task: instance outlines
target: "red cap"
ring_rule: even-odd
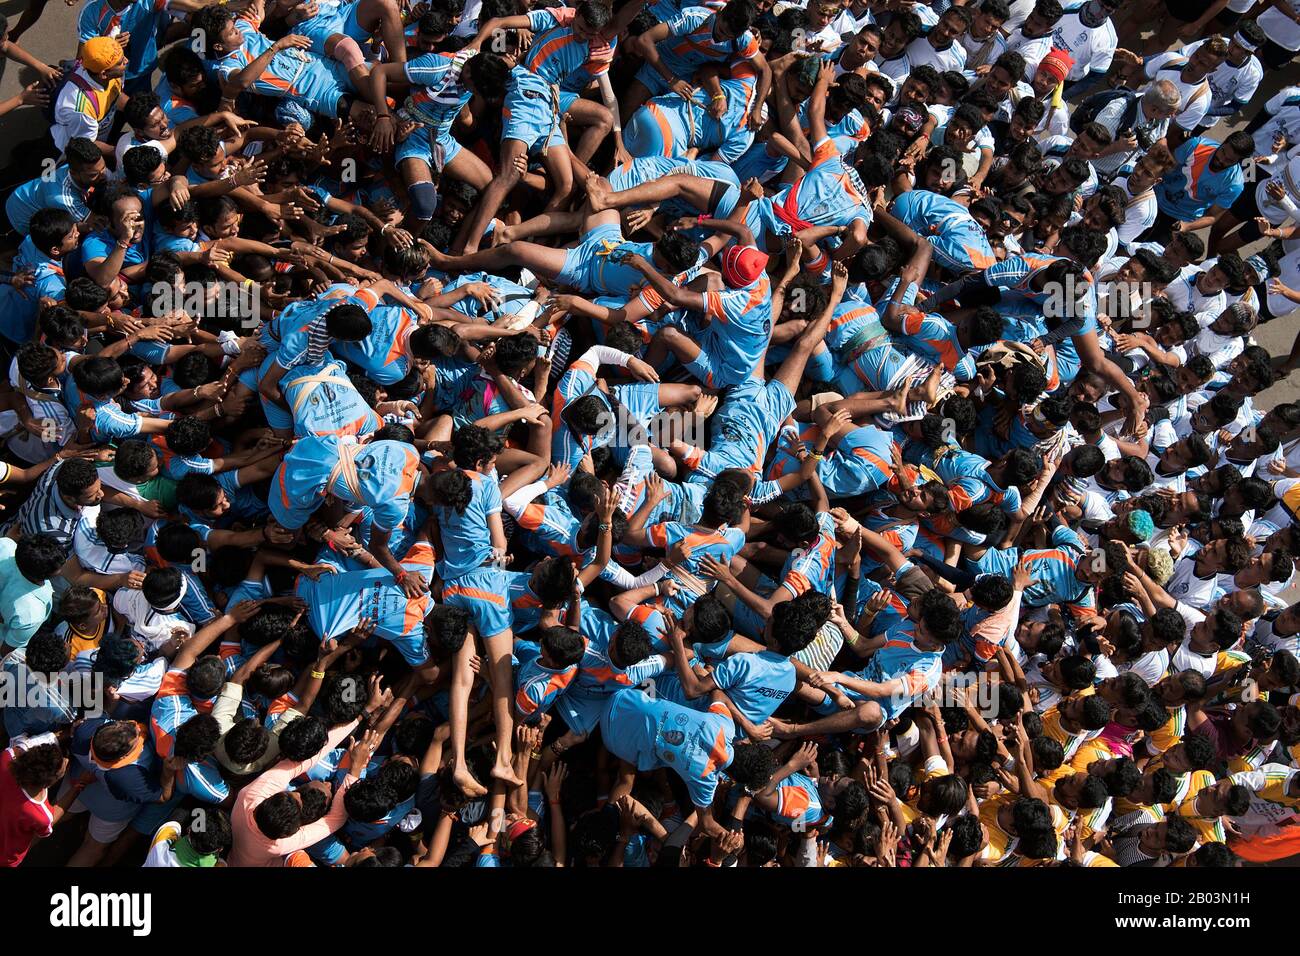
[[[1039,72],[1046,72],[1057,79],[1058,83],[1065,80],[1074,64],[1074,60],[1067,51],[1055,47],[1043,58],[1038,67]]]
[[[765,270],[769,260],[768,255],[751,246],[742,246],[734,244],[725,249],[722,259],[722,277],[730,287],[739,288],[749,285],[758,279]]]

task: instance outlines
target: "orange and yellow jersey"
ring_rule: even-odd
[[[1158,729],[1147,734],[1146,739],[1148,748],[1155,754],[1162,754],[1181,741],[1186,731],[1186,722],[1187,718],[1185,706],[1180,705],[1176,710],[1172,711],[1170,720]]]

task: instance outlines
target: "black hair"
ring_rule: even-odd
[[[217,719],[210,714],[196,714],[176,729],[174,737],[174,752],[176,756],[189,762],[204,761],[213,754],[221,736],[221,730]]]
[[[43,254],[60,246],[64,238],[75,225],[76,221],[66,210],[57,208],[45,208],[39,210],[31,216],[28,226],[28,233],[36,249]]]
[[[452,458],[460,469],[475,470],[502,450],[503,442],[495,433],[476,425],[466,425],[456,431],[452,438],[453,451]]]
[[[15,564],[22,575],[33,583],[42,583],[57,574],[67,558],[67,550],[54,535],[46,533],[25,534],[17,543],[14,556]]]
[[[241,766],[253,763],[264,755],[269,744],[270,733],[256,717],[248,717],[237,722],[227,731],[222,740],[226,755],[235,764]]]
[[[470,615],[465,609],[445,604],[436,604],[424,620],[424,630],[426,639],[431,651],[436,649],[448,654],[455,654],[463,645],[471,624]]]
[[[328,732],[324,723],[316,716],[306,715],[290,722],[282,728],[278,736],[279,751],[281,758],[302,762],[321,752],[327,744]]]

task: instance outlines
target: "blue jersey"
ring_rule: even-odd
[[[915,623],[908,619],[902,619],[887,632],[885,644],[873,655],[865,668],[853,677],[876,683],[902,682],[900,691],[885,698],[874,698],[881,708],[886,722],[894,719],[910,706],[923,694],[936,688],[942,677],[942,651],[922,650],[915,645]],[[864,699],[850,689],[842,688],[849,698]]]
[[[433,517],[439,527],[442,551],[438,561],[438,574],[445,581],[450,581],[482,566],[492,555],[491,533],[487,518],[500,514],[502,504],[499,487],[495,478],[472,471],[465,471],[472,484],[471,501],[462,514],[447,506],[436,506],[433,510]]]
[[[21,289],[6,284],[0,287],[0,334],[16,345],[20,345],[34,338],[41,299],[47,297],[61,303],[65,298],[66,284],[63,267],[60,262],[38,251],[35,247],[31,237],[27,236],[22,242],[13,263],[14,273],[32,273],[35,282]]]
[[[626,689],[617,694],[609,704],[600,721],[603,744],[612,754],[635,765],[640,773],[668,766],[682,778],[695,807],[707,807],[712,804],[722,770],[733,760],[732,741],[735,735],[735,724],[723,704],[713,704],[704,714],[663,698],[656,699],[637,689]]]
[[[739,653],[726,658],[713,667],[713,679],[747,720],[757,726],[767,720],[793,691],[796,685],[795,667],[788,658],[771,650],[757,653]]]
[[[392,385],[405,379],[413,367],[407,346],[410,335],[418,326],[418,317],[410,309],[400,306],[380,305],[368,311],[373,330],[366,338],[358,342],[333,340],[328,348],[336,356],[360,368],[366,376],[381,385]]]
[[[272,488],[268,501],[272,513],[281,524],[290,529],[302,527],[328,493],[358,509],[372,508],[374,527],[381,531],[393,531],[407,516],[413,495],[420,478],[420,457],[414,447],[404,442],[385,440],[356,445],[332,435],[308,435],[298,441],[285,457],[272,480]]]
[[[1203,216],[1214,205],[1226,210],[1241,194],[1244,187],[1244,175],[1241,167],[1237,162],[1217,171],[1212,168],[1212,159],[1221,144],[1207,137],[1197,136],[1185,142],[1174,151],[1175,167],[1154,187],[1159,211],[1185,223]]]
[[[534,723],[550,710],[558,699],[567,689],[577,673],[577,664],[561,669],[548,668],[541,663],[541,647],[534,642],[519,640],[514,644],[515,670],[515,706],[525,723]]]
[[[816,144],[811,163],[804,175],[773,197],[776,213],[796,230],[813,226],[830,225],[849,226],[854,220],[871,221],[870,207],[867,203],[868,191],[855,170],[845,159],[840,150],[829,137]]]
[[[80,222],[88,219],[87,192],[72,179],[69,166],[65,164],[56,168],[50,177],[39,177],[16,187],[5,203],[5,211],[14,230],[21,234],[27,233],[31,217],[37,211],[48,208],[62,209],[70,213],[75,221]]]

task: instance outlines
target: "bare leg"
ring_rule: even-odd
[[[677,384],[660,384],[658,390],[658,396],[661,407],[667,408],[676,406],[693,407],[699,400],[703,393],[702,389],[699,385]]]
[[[543,155],[543,163],[550,179],[552,195],[546,206],[546,210],[557,210],[566,208],[573,196],[575,180],[571,159],[573,155],[567,146],[559,145],[545,151]]]
[[[466,737],[468,722],[468,702],[475,676],[469,662],[474,653],[474,642],[467,639],[455,658],[450,691],[449,711],[450,711],[453,781],[468,798],[481,797],[487,795],[487,789],[471,773],[465,758]]]
[[[583,132],[573,152],[583,163],[588,163],[604,139],[613,128],[613,117],[607,107],[593,101],[580,98],[572,104],[567,114],[573,125],[583,127]]]
[[[514,771],[512,741],[514,726],[512,711],[513,681],[511,662],[513,639],[512,631],[508,629],[484,640],[489,660],[489,671],[495,727],[496,756],[491,775],[511,786],[522,786],[523,782]]]
[[[487,188],[493,179],[492,171],[482,159],[468,149],[462,149],[443,169],[444,174],[468,183],[481,191]]]
[[[588,181],[587,188],[589,201],[593,210],[616,209],[645,205],[657,205],[672,198],[682,198],[701,211],[712,210],[714,188],[718,185],[717,181],[687,174],[676,174],[620,191],[613,191],[606,180],[596,179]]]
[[[88,868],[98,866],[107,852],[110,845],[97,841],[87,834],[84,840],[67,863],[68,868]]]
[[[523,241],[505,243],[491,248],[459,256],[450,256],[434,251],[430,253],[431,264],[447,271],[470,272],[480,271],[489,272],[512,266],[524,267],[553,282],[563,269],[566,250]]]
[[[698,345],[675,327],[668,326],[659,330],[653,338],[647,350],[645,360],[654,368],[663,363],[669,353],[673,354],[679,361],[686,363],[697,359],[702,351]]]
[[[583,231],[585,216],[584,212],[547,211],[516,225],[495,231],[502,233],[502,243],[553,234]]]
[[[477,251],[487,226],[520,178],[519,163],[526,155],[527,147],[521,140],[507,139],[502,143],[498,173],[484,191],[473,213],[467,217],[452,247],[468,254]]]
[[[358,24],[369,33],[380,32],[387,52],[389,61],[402,63],[406,62],[406,44],[401,13],[395,0],[360,0],[358,8]]]
[[[868,730],[878,728],[883,722],[883,713],[879,705],[871,701],[864,701],[856,704],[853,709],[843,711],[805,723],[792,723],[774,720],[776,736],[784,738],[816,736],[848,732],[860,729]]]

